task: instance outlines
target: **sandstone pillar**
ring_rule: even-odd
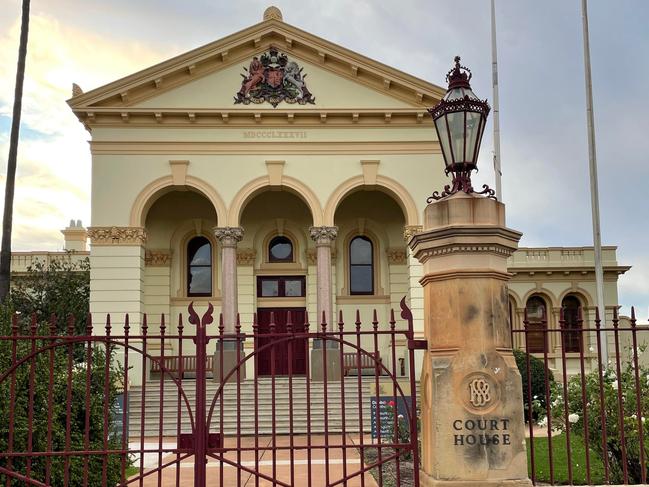
[[[324,315],[329,331],[335,330],[335,318],[333,308],[332,261],[332,244],[337,235],[338,227],[310,227],[311,238],[316,242],[317,270],[317,318],[312,321],[312,326],[320,327]],[[326,345],[331,351],[323,353],[321,340],[315,340],[311,356],[312,380],[322,380],[325,356],[326,353],[327,380],[340,380],[341,369],[340,358],[336,342],[327,341]]]
[[[213,227],[214,234],[221,244],[221,272],[222,310],[225,335],[235,333],[235,326],[237,321],[238,305],[237,264],[237,245],[243,236],[243,227]],[[244,357],[242,341],[238,353],[236,341],[224,340],[222,345],[223,351],[223,359],[220,356],[221,344],[217,344],[214,359],[213,380],[219,382],[221,377],[220,365],[223,360],[223,374],[225,377],[237,364],[237,353],[240,358]],[[245,378],[245,369],[241,369],[241,375]],[[237,380],[234,376],[230,380]]]
[[[144,309],[144,287],[145,247],[147,236],[145,228],[141,227],[90,227],[87,232],[91,243],[90,262],[90,309],[93,319],[93,335],[106,335],[105,327],[107,314],[111,315],[111,335],[124,335],[125,315],[129,314],[129,335],[141,335],[141,328]],[[124,364],[125,354],[129,353],[129,379],[130,385],[140,385],[143,367],[147,378],[150,370],[148,362],[141,354],[132,351],[128,352],[122,347],[117,347],[112,358]],[[141,340],[131,339],[130,345],[141,350],[142,345]],[[149,334],[157,334],[159,330],[149,330]],[[147,346],[157,346],[150,341]]]
[[[409,243],[414,255],[423,265],[424,276],[421,281],[424,291],[424,326],[427,343],[421,379],[421,403],[422,437],[421,481],[423,486],[514,486],[531,485],[528,479],[521,379],[512,352],[511,336],[508,323],[507,258],[517,247],[521,234],[505,227],[505,209],[503,204],[481,196],[460,192],[429,205],[426,209],[424,230],[411,238]]]

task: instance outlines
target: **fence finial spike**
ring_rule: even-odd
[[[74,334],[75,325],[76,321],[74,315],[70,313],[68,316],[67,321],[67,328],[69,336]]]
[[[14,312],[12,315],[12,327],[11,325],[13,335],[17,335],[18,331],[18,318],[19,314],[18,312]]]
[[[34,335],[36,334],[37,324],[37,320],[36,313],[32,313],[31,315],[30,332],[33,336]]]
[[[49,321],[49,330],[51,335],[55,335],[56,333],[57,322],[55,313],[51,313]]]
[[[182,316],[182,313],[179,312],[178,315],[178,327],[177,327],[179,335],[182,335],[184,327]]]

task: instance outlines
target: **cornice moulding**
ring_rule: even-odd
[[[96,141],[90,142],[91,154],[154,154],[177,155],[223,154],[250,154],[271,155],[304,154],[314,155],[349,154],[365,155],[370,154],[441,154],[438,142],[370,142],[287,142],[282,140],[275,142],[255,142],[251,141],[239,142],[135,142],[113,141]]]
[[[310,62],[330,71],[384,93],[386,81],[390,83],[389,95],[422,107],[431,106],[438,102],[447,90],[373,60],[280,21],[268,20],[226,37],[173,58],[91,91],[77,95],[67,101],[75,112],[79,107],[104,104],[114,99],[123,107],[129,104],[134,104],[155,94],[163,93],[198,77],[241,62],[255,53],[268,49],[272,45],[282,49],[290,49],[291,55],[300,60]]]

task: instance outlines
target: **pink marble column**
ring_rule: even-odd
[[[234,332],[238,308],[237,266],[236,250],[237,244],[243,237],[243,228],[239,227],[214,227],[213,231],[216,237],[221,242],[222,263],[221,267],[222,277],[222,311],[224,320],[225,332],[230,333]]]
[[[332,318],[333,309],[332,280],[331,244],[337,235],[338,227],[331,227],[323,226],[321,227],[311,227],[310,232],[311,238],[316,242],[317,268],[317,322],[319,325],[322,321],[323,311],[330,330],[333,329],[333,324],[336,320]]]

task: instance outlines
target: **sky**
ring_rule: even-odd
[[[441,86],[456,54],[473,72],[472,86],[479,97],[491,99],[490,1],[486,0],[289,0],[240,0],[233,2],[206,0],[32,0],[30,32],[18,161],[13,240],[13,250],[61,250],[61,230],[72,217],[89,225],[91,160],[88,145],[89,136],[66,105],[73,81],[87,91],[259,22],[266,7],[274,4],[282,10],[285,22],[401,70]],[[592,237],[580,0],[496,0],[503,193],[509,226],[524,233],[521,246],[592,246]],[[588,0],[602,235],[603,244],[618,246],[618,263],[633,266],[619,281],[619,301],[625,314],[633,304],[644,321],[649,314],[649,167],[649,96],[649,0]],[[3,0],[0,16],[0,182],[4,188],[20,23],[20,0]],[[474,182],[495,185],[491,159],[493,148],[491,116],[481,149],[480,170]]]

